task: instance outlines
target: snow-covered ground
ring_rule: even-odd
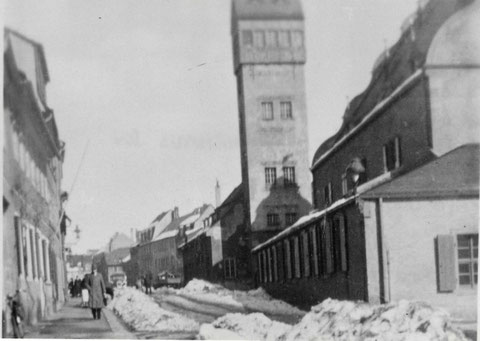
[[[262,314],[229,314],[218,319],[210,324],[202,324],[199,334],[200,339],[235,339],[254,340],[252,339],[285,341],[296,340],[320,340],[325,341],[336,340],[415,341],[438,340],[446,341],[461,340],[466,340],[461,331],[451,326],[450,320],[447,312],[439,309],[435,309],[425,303],[417,302],[402,301],[381,305],[371,305],[362,302],[342,301],[328,299],[311,309],[298,324],[291,326],[272,321]]]
[[[111,309],[118,315],[135,331],[151,331],[174,332],[196,332],[199,328],[199,324],[195,321],[186,317],[171,312],[163,309],[150,297],[140,291],[133,288],[128,287],[115,290],[115,298],[108,304],[107,308]]]
[[[183,288],[177,290],[161,288],[155,292],[156,295],[173,294],[179,295],[199,302],[203,302],[207,304],[231,307],[237,311],[252,312],[259,312],[271,315],[288,315],[302,317],[306,312],[299,309],[281,300],[274,299],[265,292],[263,288],[247,291],[231,290],[227,289],[220,285],[211,283],[203,280],[193,279]]]

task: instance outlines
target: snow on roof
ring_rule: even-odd
[[[174,230],[172,230],[161,233],[155,240],[156,241],[165,239],[173,237],[174,237],[180,232],[176,229]]]
[[[346,198],[342,198],[338,200],[333,203],[328,207],[320,211],[314,211],[307,215],[303,216],[292,225],[268,240],[252,249],[252,253],[264,247],[273,243],[313,222],[327,213],[336,209],[351,202],[360,195],[368,191],[373,188],[378,186],[390,180],[392,176],[391,172],[387,172],[357,187],[357,192],[356,194]]]

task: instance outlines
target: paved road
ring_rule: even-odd
[[[62,309],[53,315],[47,320],[42,321],[30,329],[24,338],[59,339],[69,339],[73,338],[78,339],[136,339],[135,335],[129,332],[112,312],[106,309],[102,309],[102,318],[98,320],[93,319],[90,309],[80,307],[80,298],[75,298],[67,302]]]

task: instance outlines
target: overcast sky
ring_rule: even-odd
[[[241,180],[236,85],[233,72],[230,30],[230,0],[88,0],[76,1],[42,0],[7,0],[3,7],[5,24],[44,45],[51,80],[47,89],[49,106],[54,109],[61,139],[66,142],[63,187],[71,196],[66,210],[74,223],[69,233],[73,237],[73,226],[80,225],[81,237],[73,248],[76,253],[103,246],[116,231],[130,234],[130,228],[143,229],[162,211],[178,205],[181,215],[204,203],[215,203],[214,186],[218,177],[224,199]],[[374,61],[387,45],[393,44],[400,35],[400,27],[405,18],[416,9],[418,0],[302,0],[305,14],[307,56],[306,75],[307,105],[309,122],[310,160],[318,146],[339,129],[348,98],[352,98],[368,85]]]

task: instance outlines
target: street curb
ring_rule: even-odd
[[[114,312],[107,308],[105,309],[104,310],[104,316],[112,331],[118,338],[125,339],[129,339],[133,340],[138,338],[131,332],[131,331],[127,329],[119,319],[114,313]]]

